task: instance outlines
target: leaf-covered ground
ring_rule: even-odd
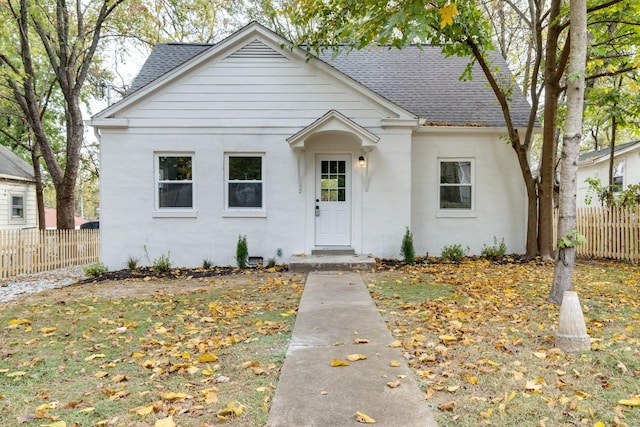
[[[620,263],[582,262],[576,268],[575,287],[579,294],[592,343],[592,351],[579,354],[567,354],[554,347],[554,337],[560,309],[546,301],[553,275],[553,264],[537,262],[499,265],[480,258],[456,264],[423,264],[414,267],[392,268],[367,277],[371,292],[415,372],[428,401],[437,411],[438,424],[445,426],[493,425],[498,426],[640,426],[640,268]]]
[[[239,275],[202,279],[120,281],[70,287],[32,296],[4,306],[0,316],[0,426],[51,426],[202,426],[222,424],[234,426],[258,426],[264,424],[280,367],[284,358],[302,288],[302,277],[283,273]]]
[[[184,270],[176,279],[151,277],[83,284],[36,294],[0,306],[0,426],[214,426],[264,426],[292,328],[304,278],[285,272],[255,271],[200,278]],[[612,262],[580,262],[575,279],[592,343],[592,351],[579,354],[566,354],[553,347],[559,309],[546,301],[553,272],[553,264],[504,259],[498,264],[482,259],[468,259],[458,264],[435,262],[410,267],[391,262],[381,263],[379,271],[362,275],[397,341],[390,345],[399,346],[414,369],[425,398],[442,426],[640,426],[640,268]]]

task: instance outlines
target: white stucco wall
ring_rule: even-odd
[[[351,246],[359,253],[371,253],[380,256],[396,256],[404,226],[410,223],[411,176],[410,159],[411,153],[410,130],[384,129],[382,119],[399,115],[381,99],[373,99],[352,87],[353,82],[337,79],[325,69],[306,63],[304,58],[286,58],[281,55],[266,54],[259,57],[233,56],[197,67],[174,81],[118,111],[114,118],[129,120],[126,127],[101,127],[101,260],[111,269],[123,268],[129,257],[139,258],[141,264],[148,264],[163,254],[169,254],[175,266],[199,266],[205,258],[217,265],[233,264],[238,235],[246,235],[250,254],[284,263],[294,254],[309,253],[314,246],[315,159],[318,154],[348,154],[352,160],[352,193]],[[224,153],[264,153],[264,185],[266,214],[259,217],[235,217],[224,212]],[[155,211],[154,161],[157,153],[184,153],[193,155],[194,210],[183,217]],[[309,139],[301,151],[294,151],[286,140],[330,111],[335,110],[380,139],[368,155],[370,183],[367,192],[356,159],[367,152],[354,135],[337,132],[324,132]],[[282,257],[277,256],[277,249],[282,249]]]
[[[518,163],[512,148],[495,131],[479,128],[458,129],[452,128],[424,129],[414,138],[412,158],[413,193],[412,229],[416,254],[439,256],[443,247],[458,244],[469,248],[469,254],[479,254],[483,245],[492,246],[494,235],[499,241],[504,238],[509,253],[521,253],[525,252],[526,193]],[[460,212],[443,211],[439,209],[439,160],[472,160],[475,167],[473,191],[474,209]]]

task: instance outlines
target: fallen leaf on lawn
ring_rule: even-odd
[[[524,377],[524,373],[517,371],[511,371],[513,374],[513,378],[516,380],[522,380]]]
[[[49,424],[43,424],[39,426],[41,427],[66,427],[67,425],[65,421],[56,421],[56,422]]]
[[[98,378],[102,378],[108,376],[109,374],[108,372],[104,371],[100,371],[95,374],[94,373],[94,377]]]
[[[153,412],[154,406],[153,404],[150,405],[142,406],[130,409],[129,412],[134,412],[138,415],[141,416],[145,416]]]
[[[171,415],[167,418],[161,419],[162,420],[157,420],[154,425],[154,427],[176,427],[176,424],[173,419]]]
[[[396,388],[400,386],[401,385],[401,381],[399,380],[395,380],[397,381],[388,382],[386,385],[390,388]]]
[[[367,358],[367,356],[362,354],[351,354],[347,356],[347,360],[352,361],[366,360]]]
[[[455,402],[451,401],[440,405],[438,407],[439,410],[444,411],[451,411],[453,410],[455,406]]]
[[[112,378],[111,383],[117,383],[129,381],[126,375],[117,375]]]
[[[545,359],[547,356],[548,355],[544,352],[533,352],[533,355],[537,358],[541,359]]]
[[[375,419],[374,419],[367,415],[359,411],[357,411],[355,415],[356,417],[356,421],[360,423],[364,423],[371,424],[376,423]]]
[[[58,407],[57,403],[46,403],[39,405],[36,409],[36,411],[41,411],[55,409]]]
[[[454,385],[456,386],[451,386],[447,387],[447,391],[452,393],[456,391],[460,388],[460,385]]]
[[[349,362],[340,360],[338,359],[332,359],[331,362],[331,367],[338,367],[345,366],[349,366]]]
[[[623,399],[618,401],[619,404],[626,406],[634,406],[632,407],[640,406],[640,397],[635,396],[628,399]]]
[[[25,324],[29,324],[33,323],[28,319],[26,319],[22,318],[24,319],[13,319],[8,322],[8,326],[17,326]]]
[[[162,399],[172,401],[179,400],[183,400],[187,398],[187,395],[184,393],[169,392],[165,393],[162,393],[161,396]]]
[[[6,374],[7,377],[21,377],[27,374],[27,372],[23,371],[14,371],[16,372],[11,372]]]
[[[89,361],[100,358],[104,358],[107,356],[104,354],[95,354],[84,358],[85,361]]]
[[[226,420],[240,415],[244,412],[245,407],[237,401],[233,401],[228,403],[226,407],[220,410],[216,415],[219,419]]]
[[[483,418],[489,418],[493,412],[493,408],[489,407],[486,411],[481,411],[480,414]]]
[[[594,424],[594,427],[606,427],[605,423],[604,423],[600,421],[599,421]]]
[[[205,353],[201,355],[200,355],[197,360],[200,363],[208,363],[215,362],[219,359],[216,355],[209,353]]]
[[[89,413],[95,411],[95,408],[93,407],[86,407],[88,408],[84,408],[78,411],[80,413]]]
[[[57,329],[57,327],[44,327],[39,330],[44,334],[49,334],[55,332]]]
[[[389,367],[400,367],[402,366],[401,363],[396,360],[391,360],[389,365],[391,366]]]
[[[440,335],[439,338],[442,341],[446,343],[447,342],[452,342],[457,341],[457,338],[455,336],[449,335]]]

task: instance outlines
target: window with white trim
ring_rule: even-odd
[[[227,209],[232,210],[260,210],[264,209],[264,185],[263,154],[236,154],[234,153],[225,155],[225,204]]]
[[[193,209],[194,205],[193,190],[193,155],[179,153],[173,154],[166,154],[156,154],[156,208],[160,210],[167,209]]]
[[[612,187],[614,192],[621,192],[624,188],[624,161],[620,161],[614,164],[613,177]]]
[[[25,219],[24,199],[24,195],[20,194],[11,194],[10,199],[11,203],[10,210],[11,208],[10,216],[11,220],[16,221],[21,221]]]
[[[448,159],[439,161],[439,210],[470,211],[474,209],[474,187],[474,167],[472,159]]]

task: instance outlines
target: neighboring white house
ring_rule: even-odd
[[[34,228],[38,227],[35,181],[33,173],[33,169],[30,165],[4,146],[0,145],[0,230],[10,230],[28,228]]]
[[[101,150],[101,260],[111,269],[122,268],[130,256],[145,260],[169,254],[174,266],[199,266],[205,258],[219,265],[233,264],[239,234],[247,237],[250,255],[285,263],[293,254],[308,254],[316,248],[352,248],[356,253],[398,258],[405,227],[412,229],[416,253],[439,255],[444,245],[462,244],[476,254],[495,237],[504,238],[509,252],[525,251],[526,193],[515,153],[504,138],[505,130],[502,112],[478,67],[471,82],[458,80],[469,60],[465,58],[445,58],[436,47],[355,51],[334,59],[307,58],[304,50],[288,48],[289,42],[254,22],[216,45],[162,44],[155,47],[125,98],[91,119],[99,134]],[[522,94],[514,93],[511,100],[516,126],[525,128],[530,108]],[[493,64],[508,69],[502,57],[492,55]]]
[[[608,147],[603,149],[582,154],[579,158],[577,181],[578,186],[577,201],[577,206],[582,207],[587,206],[586,200],[588,195],[588,186],[586,182],[586,178],[595,178],[599,179],[602,185],[608,185],[610,157],[610,148]],[[614,149],[614,159],[613,184],[620,189],[624,189],[631,184],[640,184],[640,141],[636,141],[618,145]],[[598,206],[601,204],[595,195],[590,206]]]

